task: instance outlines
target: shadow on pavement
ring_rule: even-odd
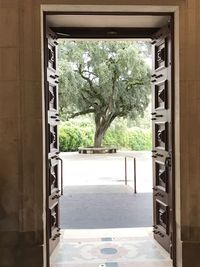
[[[152,227],[152,193],[142,193],[134,194],[131,187],[122,185],[88,185],[86,186],[66,186],[64,189],[64,196],[60,199],[61,217],[61,228],[66,229],[90,229],[113,228],[122,228],[145,227]]]

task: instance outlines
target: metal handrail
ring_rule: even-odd
[[[63,185],[63,160],[59,157],[57,157],[58,161],[59,159],[61,163],[61,195],[63,195],[63,190],[64,192]]]
[[[137,186],[136,175],[136,158],[131,156],[125,156],[125,185],[129,184],[128,183],[127,174],[127,158],[132,158],[134,163],[134,192],[136,195],[137,191],[136,186]]]

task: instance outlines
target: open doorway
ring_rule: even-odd
[[[152,97],[153,101],[152,108],[153,134],[153,148],[152,152],[153,162],[154,183],[153,187],[154,193],[154,237],[166,250],[172,254],[172,247],[173,219],[172,200],[168,194],[172,194],[171,187],[173,183],[167,179],[171,178],[171,159],[170,154],[172,150],[171,133],[171,111],[171,56],[169,56],[171,52],[171,36],[168,35],[172,28],[167,27],[163,30],[159,30],[159,27],[151,28],[138,28],[134,30],[126,30],[122,27],[119,32],[122,38],[129,38],[133,37],[148,38],[154,36],[155,40],[153,41],[154,49],[154,69],[152,73],[153,93]],[[48,199],[50,226],[50,249],[52,250],[60,240],[59,223],[58,219],[59,209],[57,204],[60,193],[58,188],[59,183],[55,176],[59,175],[58,166],[58,138],[57,134],[59,117],[57,110],[57,103],[52,95],[58,93],[57,87],[58,79],[56,68],[57,60],[56,55],[57,37],[72,36],[73,33],[65,32],[66,27],[56,27],[51,27],[55,33],[50,34],[48,46],[48,60],[47,75],[49,98],[48,97],[50,108],[48,114],[48,127],[50,133],[48,139],[50,140],[48,156],[48,160],[50,160],[50,176],[53,183],[48,185],[48,193],[50,197],[50,202]],[[98,37],[98,30],[96,34],[90,32],[90,38],[101,38],[105,36],[105,29],[101,30]],[[84,30],[79,27],[79,32],[75,31],[76,39],[78,35],[82,38],[88,38],[87,30],[84,37]],[[113,255],[117,253],[112,246],[103,255]],[[121,266],[111,264],[119,264],[113,261],[102,263],[102,266]],[[117,238],[117,235],[112,237],[105,235],[100,238]],[[169,16],[163,16],[165,22],[169,20]],[[118,31],[115,27],[111,34],[115,32],[114,37]],[[127,241],[131,239],[131,234],[129,231],[128,236]],[[168,266],[165,260],[162,266]],[[131,32],[135,34],[137,36],[131,36]],[[148,237],[149,232],[145,233]],[[159,257],[165,257],[164,254]],[[72,32],[75,30],[71,28]]]

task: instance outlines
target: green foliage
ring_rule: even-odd
[[[122,127],[120,125],[113,127],[111,126],[108,130],[104,138],[103,142],[104,146],[113,146],[119,149],[126,149],[139,151],[142,150],[151,150],[152,142],[151,144],[152,137],[151,133],[151,129],[143,129],[135,127],[127,129],[126,127]]]
[[[71,151],[77,151],[79,147],[83,146],[84,147],[88,147],[89,145],[90,147],[93,142],[94,129],[90,126],[87,126],[83,124],[77,125],[70,122],[64,122],[66,123],[62,123],[59,129],[59,141],[60,149],[62,152]]]
[[[135,118],[138,114],[142,114],[149,101],[150,85],[150,71],[148,66],[143,59],[144,53],[142,53],[144,47],[148,46],[147,42],[125,41],[72,41],[62,40],[59,45],[59,61],[60,83],[59,89],[60,91],[60,106],[62,115],[67,116],[76,112],[87,111],[92,108],[95,111],[93,113],[105,112],[109,106],[110,112],[114,112],[119,116],[125,116],[130,115]]]
[[[151,129],[142,129],[135,127],[127,128],[127,122],[123,120],[119,120],[110,127],[105,136],[104,140],[103,145],[109,147],[115,147],[119,149],[138,150],[151,150]],[[64,152],[65,151],[77,151],[79,147],[88,147],[93,145],[94,128],[92,123],[76,121],[76,123],[70,122],[62,123],[59,132],[60,150]]]
[[[146,42],[126,41],[73,41],[65,40],[60,42],[59,49],[59,69],[60,73],[59,98],[60,114],[62,119],[75,118],[73,117],[92,113],[95,124],[95,146],[101,146],[102,139],[108,129],[114,120],[119,117],[135,119],[139,116],[143,116],[145,110],[149,103],[150,87],[150,70],[147,64],[144,60],[144,55],[148,53],[148,46]]]
[[[152,137],[151,130],[149,129],[144,130],[139,128],[134,128],[128,131],[128,147],[132,150],[138,150],[136,151],[145,150],[151,150],[152,146]]]
[[[111,126],[108,130],[104,138],[103,145],[106,146],[113,146],[117,148],[128,148],[129,144],[128,139],[126,122],[122,120],[122,121],[119,120]]]

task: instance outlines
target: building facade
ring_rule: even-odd
[[[101,0],[16,0],[0,0],[0,30],[1,34],[0,43],[0,139],[1,148],[0,159],[1,164],[0,173],[0,267],[46,267],[45,210],[45,170],[44,107],[43,72],[42,23],[42,10],[51,10],[50,5],[54,5],[54,10],[107,10],[133,10],[158,11],[163,12],[171,8],[175,15],[175,144],[176,210],[177,260],[177,267],[195,267],[200,266],[200,166],[200,139],[198,130],[200,126],[200,54],[198,50],[200,46],[200,0],[194,0]]]

